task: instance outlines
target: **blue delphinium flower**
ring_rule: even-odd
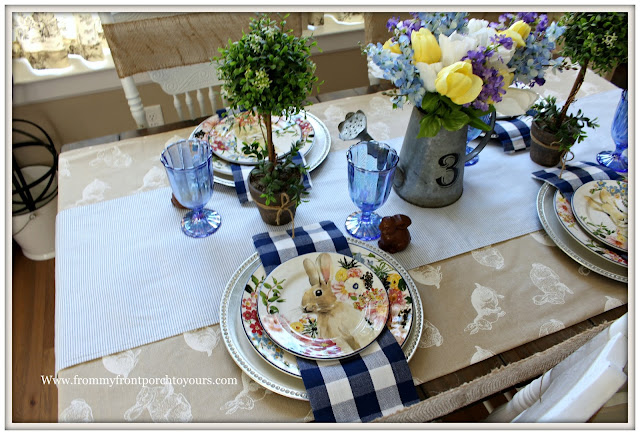
[[[563,58],[553,59],[552,53],[555,48],[555,42],[565,29],[555,23],[548,25],[548,18],[545,14],[525,13],[516,14],[503,14],[500,18],[500,28],[505,29],[515,21],[522,20],[531,26],[532,30],[525,40],[525,46],[517,48],[507,66],[513,70],[515,81],[530,85],[541,85],[545,83],[544,74],[549,67],[556,71],[562,64]]]
[[[370,44],[366,51],[373,61],[383,72],[383,78],[392,82],[398,89],[398,95],[392,98],[392,103],[397,107],[403,107],[404,101],[408,100],[420,107],[422,99],[426,91],[412,60],[413,58],[413,51],[410,46],[410,38],[405,34],[401,34],[398,39],[398,43],[402,53],[401,55],[394,55],[383,49],[380,43],[375,45]]]
[[[466,12],[456,12],[454,13],[413,13],[413,15],[422,22],[422,27],[427,28],[437,39],[441,33],[448,37],[455,32],[462,33],[466,33],[466,25],[468,21]]]

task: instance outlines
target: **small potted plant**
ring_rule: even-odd
[[[595,120],[590,120],[579,111],[575,114],[568,114],[569,106],[573,103],[585,77],[588,67],[599,73],[607,72],[618,64],[627,61],[627,13],[566,13],[559,23],[566,28],[564,32],[558,39],[561,52],[580,68],[572,88],[566,101],[559,111],[555,106],[555,98],[548,98],[533,107],[539,112],[533,119],[531,130],[531,150],[530,155],[533,161],[544,166],[555,166],[560,162],[574,144],[587,138],[583,127],[594,128],[598,126]]]
[[[598,128],[597,119],[592,120],[587,117],[579,110],[574,114],[565,114],[563,122],[557,127],[557,121],[562,116],[556,102],[556,98],[549,95],[531,107],[537,112],[532,123],[531,132],[531,143],[530,156],[533,161],[541,165],[549,167],[557,165],[564,154],[568,153],[574,144],[582,142],[587,136],[584,130],[585,127],[592,128]]]
[[[224,79],[223,90],[232,110],[250,110],[258,116],[265,145],[254,142],[244,146],[243,153],[259,158],[259,163],[251,172],[249,178],[250,193],[259,207],[262,218],[267,224],[280,225],[290,222],[306,191],[302,183],[302,176],[307,169],[293,162],[293,157],[298,151],[300,144],[295,143],[285,159],[278,160],[273,141],[272,117],[289,117],[302,111],[307,98],[318,79],[314,76],[316,66],[311,60],[311,48],[317,44],[308,37],[296,37],[291,30],[285,30],[287,14],[279,24],[262,14],[250,21],[248,33],[244,33],[241,39],[219,49],[221,54],[216,59],[219,78]]]

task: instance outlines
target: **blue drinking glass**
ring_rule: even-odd
[[[379,225],[382,218],[373,212],[385,203],[392,187],[395,170],[399,160],[397,152],[386,144],[375,141],[362,141],[350,147],[347,152],[349,192],[351,199],[360,210],[349,215],[345,224],[347,232],[354,237],[361,240],[374,240],[380,237]]]
[[[467,144],[472,141],[479,137],[482,132],[480,129],[468,126],[467,137]],[[477,156],[472,159],[466,162],[464,166],[470,166],[475,164],[479,161],[479,156]],[[490,121],[491,115],[489,114],[480,118],[484,123],[488,125]],[[474,148],[466,145],[466,154],[468,154],[474,150]]]
[[[205,209],[204,205],[210,200],[214,189],[212,158],[212,150],[207,142],[196,139],[179,140],[169,145],[163,152],[160,159],[165,167],[174,196],[185,207],[191,209],[182,219],[181,226],[184,233],[189,236],[198,238],[205,237],[215,232],[220,227],[221,217],[217,212],[209,209]]]
[[[611,151],[603,151],[597,154],[596,158],[598,163],[615,171],[625,173],[628,171],[628,157],[626,151],[628,147],[628,110],[627,89],[622,91],[621,98],[617,107],[611,129],[611,134],[616,146],[615,150]]]

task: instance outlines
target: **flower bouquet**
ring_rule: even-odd
[[[543,84],[546,70],[562,68],[563,58],[552,59],[556,40],[565,30],[554,22],[550,24],[545,14],[529,13],[503,14],[497,23],[467,18],[467,13],[412,13],[412,19],[402,21],[392,17],[386,26],[394,35],[383,44],[369,44],[364,50],[370,59],[369,66],[373,76],[390,80],[396,87],[392,101],[395,107],[401,107],[406,100],[412,103],[423,113],[418,137],[435,137],[442,128],[454,132],[468,125],[486,131],[490,128],[481,121],[481,117],[495,110],[508,115],[520,98],[529,100],[526,91],[520,88]]]

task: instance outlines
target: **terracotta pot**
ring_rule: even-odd
[[[530,156],[531,160],[543,166],[550,167],[558,165],[562,157],[562,153],[558,145],[551,145],[558,141],[557,140],[556,136],[543,130],[536,122],[533,122],[531,128],[531,139]]]
[[[276,226],[290,223],[295,215],[297,207],[295,201],[292,202],[286,207],[279,212],[281,208],[283,199],[282,194],[276,194],[276,202],[271,202],[267,207],[266,202],[266,198],[261,198],[262,191],[258,190],[255,185],[253,179],[253,173],[250,173],[249,180],[249,191],[253,199],[258,206],[261,217],[265,223]]]

